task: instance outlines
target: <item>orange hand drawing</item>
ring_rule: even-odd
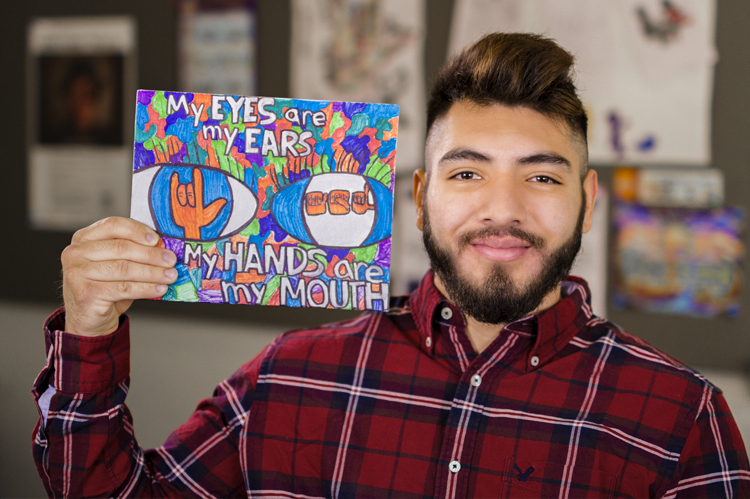
[[[346,190],[331,190],[328,196],[328,206],[329,212],[333,215],[342,215],[350,213],[350,192]]]
[[[372,209],[374,210],[377,206],[373,203],[370,203],[369,198],[371,190],[370,184],[365,181],[365,191],[360,191],[354,192],[353,195],[352,210],[356,213],[361,215]]]
[[[308,215],[320,215],[326,212],[327,193],[317,191],[312,192],[308,192],[305,197],[305,208]]]
[[[220,211],[227,203],[227,199],[218,199],[204,208],[203,201],[203,181],[201,171],[194,167],[193,172],[193,181],[186,184],[180,184],[178,172],[171,175],[170,194],[173,216],[176,226],[184,228],[185,239],[201,239],[200,229],[210,224],[216,217]]]

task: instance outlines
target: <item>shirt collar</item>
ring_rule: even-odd
[[[562,299],[551,308],[540,313],[508,324],[504,330],[532,337],[533,345],[528,357],[536,356],[539,358],[539,367],[560,351],[584,328],[592,316],[590,290],[585,280],[575,276],[567,276],[562,283]],[[412,293],[410,299],[412,313],[421,337],[423,345],[426,339],[434,335],[433,325],[437,315],[444,307],[450,307],[453,313],[452,322],[458,326],[465,326],[462,314],[435,286],[432,271],[429,271],[423,278],[419,285]]]
[[[561,292],[562,298],[552,307],[535,315],[511,323],[506,326],[506,330],[517,332],[524,332],[533,335],[533,345],[528,357],[538,356],[539,361],[538,366],[542,366],[555,355],[565,348],[574,337],[585,328],[592,316],[590,291],[585,280],[579,277],[569,275],[563,280]]]

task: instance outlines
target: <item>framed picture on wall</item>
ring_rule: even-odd
[[[121,17],[41,18],[31,21],[28,32],[27,82],[28,149],[29,191],[28,220],[34,229],[73,231],[111,215],[127,216],[129,207],[131,149],[129,145],[132,134],[132,114],[135,84],[136,26],[133,18]]]

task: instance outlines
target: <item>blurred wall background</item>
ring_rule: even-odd
[[[25,88],[26,28],[32,17],[49,16],[129,14],[136,18],[138,26],[138,88],[171,90],[176,88],[176,14],[173,3],[163,0],[132,0],[124,3],[111,0],[35,0],[31,2],[5,2],[0,9],[0,44],[4,71],[0,84],[8,113],[0,125],[3,148],[3,178],[0,205],[5,242],[0,247],[3,282],[0,292],[0,463],[0,497],[44,497],[30,454],[31,433],[38,414],[27,391],[45,361],[41,323],[60,303],[60,252],[68,243],[72,234],[34,231],[27,225],[27,184],[25,138]],[[278,308],[211,306],[174,303],[138,302],[130,312],[133,323],[132,384],[129,405],[134,413],[138,438],[144,447],[159,445],[171,429],[185,420],[199,399],[210,394],[213,387],[255,354],[277,334],[287,329],[349,317],[346,313]],[[719,2],[716,34],[720,62],[716,65],[712,123],[713,166],[722,170],[726,179],[726,204],[750,208],[750,139],[750,99],[747,91],[750,87],[750,2]],[[750,417],[749,394],[742,377],[750,359],[750,296],[746,289],[742,298],[743,313],[739,319],[699,319],[611,311],[609,318],[687,364],[716,372],[714,379],[724,389],[738,419]],[[288,96],[290,7],[289,0],[259,0],[258,95]],[[426,2],[425,87],[445,59],[453,0],[430,0]],[[611,183],[610,169],[598,168],[603,183]]]

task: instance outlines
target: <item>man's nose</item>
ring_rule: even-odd
[[[518,184],[514,179],[502,176],[487,183],[482,190],[478,200],[480,204],[478,210],[478,215],[482,222],[488,225],[494,225],[503,227],[520,225],[525,219],[527,211],[523,193],[523,186]]]

